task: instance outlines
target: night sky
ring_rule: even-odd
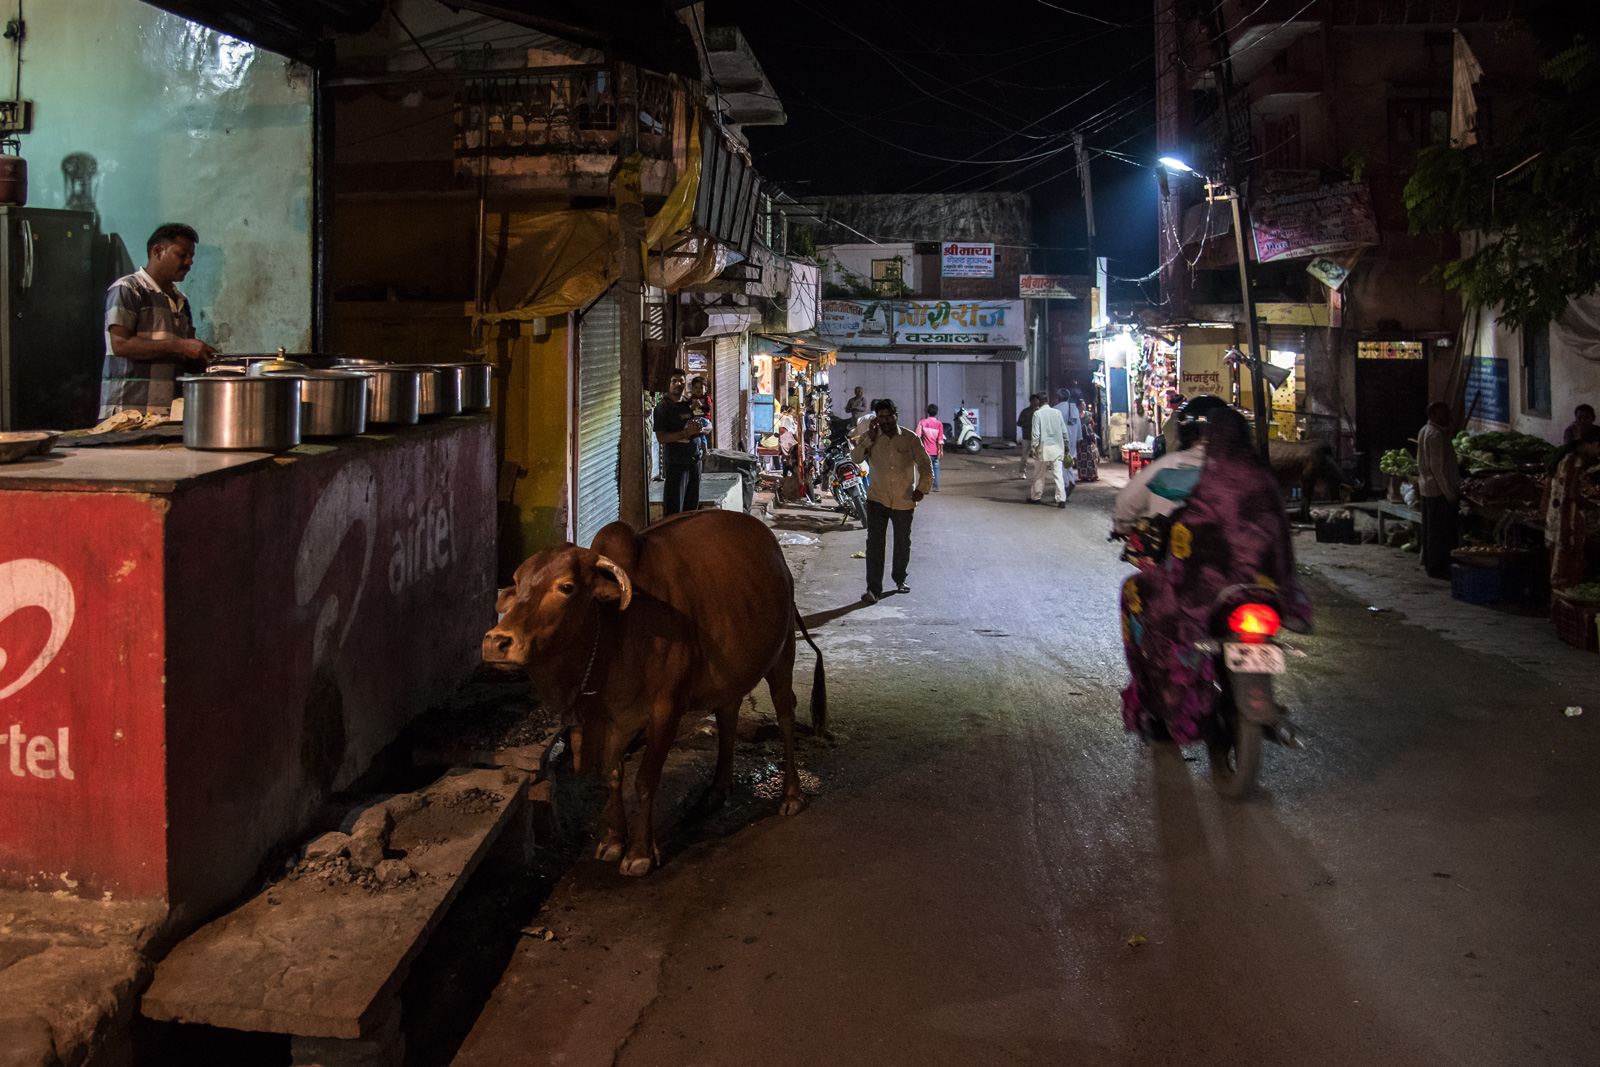
[[[1149,165],[1154,156],[1153,3],[1100,0],[990,0],[957,4],[912,0],[767,0],[745,3],[712,0],[707,21],[740,25],[775,88],[790,119],[785,127],[752,127],[747,131],[762,175],[800,198],[808,194],[1027,191],[1034,199],[1037,271],[1080,272],[1084,267],[1085,221],[1071,134],[1080,128],[1092,157],[1098,252],[1111,257],[1113,275],[1140,276],[1155,268],[1157,190]]]

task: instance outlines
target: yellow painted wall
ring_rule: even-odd
[[[497,379],[501,392],[496,410],[503,412],[502,459],[519,465],[525,473],[517,479],[511,500],[516,518],[502,526],[502,538],[518,536],[520,544],[502,544],[502,559],[522,559],[541,549],[562,543],[565,539],[564,521],[568,474],[569,409],[568,404],[568,329],[562,324],[543,340],[535,340],[528,326],[511,322],[494,328],[500,336],[491,337],[491,348],[510,364],[508,377]]]

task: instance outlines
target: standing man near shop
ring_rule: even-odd
[[[686,371],[675,367],[669,379],[667,394],[656,406],[653,417],[656,438],[662,449],[663,480],[662,517],[698,509],[700,470],[708,424],[696,417],[692,403],[686,397]]]
[[[1451,409],[1442,402],[1435,402],[1428,407],[1428,422],[1417,436],[1418,483],[1422,531],[1421,561],[1428,577],[1449,581],[1453,550],[1457,547],[1460,480],[1457,460],[1448,433]]]
[[[115,281],[107,291],[105,302],[106,347],[100,398],[101,420],[128,409],[146,414],[170,412],[175,395],[178,371],[202,371],[216,353],[210,345],[196,339],[190,303],[174,284],[185,279],[193,265],[197,234],[190,225],[169,222],[157,228],[147,242],[147,266]]]
[[[1064,387],[1058,390],[1058,403],[1053,407],[1062,414],[1066,435],[1066,462],[1065,476],[1069,491],[1077,482],[1076,459],[1079,452],[1082,436],[1082,404],[1074,387]]]
[[[913,512],[932,483],[932,466],[921,437],[898,424],[896,405],[890,399],[879,399],[873,403],[874,419],[852,450],[853,461],[870,463],[871,477],[868,490],[866,564],[867,589],[862,599],[872,603],[882,599],[886,528],[892,523],[894,531],[892,574],[898,593],[910,593],[907,583]]]

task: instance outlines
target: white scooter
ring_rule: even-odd
[[[982,445],[977,429],[977,410],[965,408],[963,400],[962,406],[957,409],[954,416],[954,423],[949,434],[950,447],[974,454],[980,451]]]

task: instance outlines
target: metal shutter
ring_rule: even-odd
[[[604,297],[579,320],[577,486],[576,544],[587,547],[601,528],[619,518],[619,459],[621,416],[620,357],[620,314],[615,292]]]
[[[739,417],[741,338],[737,336],[715,338],[713,359],[715,391],[713,417],[715,433],[714,446],[723,449],[742,449],[744,444],[736,439],[740,423]]]

